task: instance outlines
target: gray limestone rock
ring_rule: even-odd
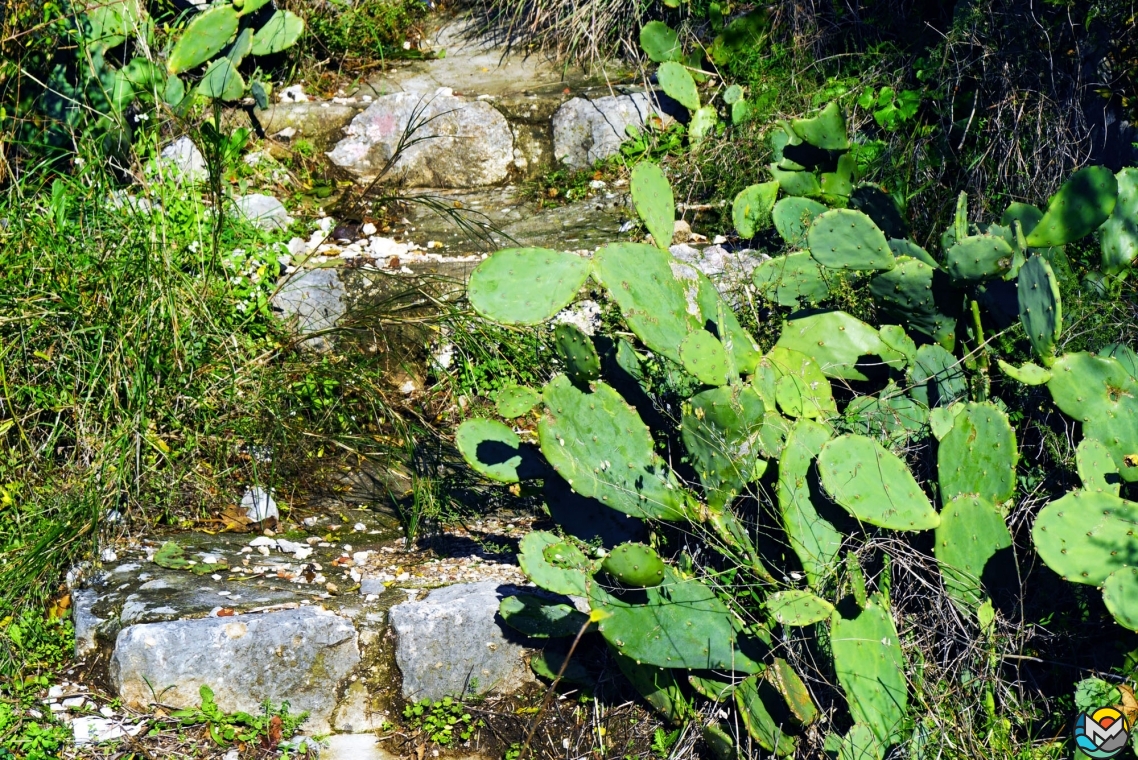
[[[133,625],[120,630],[110,664],[110,680],[128,708],[142,709],[155,700],[181,709],[200,705],[200,686],[209,685],[221,710],[256,713],[265,699],[289,702],[292,712],[310,712],[305,728],[313,732],[328,732],[336,703],[336,687],[360,661],[358,633],[349,621],[335,614],[310,607],[278,612]]]
[[[618,153],[622,142],[627,139],[626,127],[631,126],[642,128],[649,116],[657,111],[645,93],[635,93],[630,95],[607,96],[591,100],[578,97],[565,102],[553,116],[553,140],[555,160],[574,168],[583,168]]]
[[[328,154],[333,163],[360,177],[375,177],[392,157],[401,138],[413,122],[422,125],[412,136],[419,141],[405,148],[388,178],[410,187],[460,188],[493,185],[505,180],[514,158],[512,133],[505,117],[486,101],[469,101],[455,96],[447,89],[441,88],[433,94],[399,92],[380,97],[344,129],[346,136]]]
[[[297,332],[303,335],[333,329],[346,312],[344,284],[335,268],[319,268],[305,271],[289,278],[272,299],[273,306],[282,312],[286,322],[294,321]],[[322,335],[306,342],[307,345],[318,350],[329,350],[332,343]]]
[[[277,198],[267,195],[254,193],[236,199],[234,203],[236,213],[260,229],[268,231],[285,230],[292,224],[293,220],[284,205]]]
[[[190,138],[183,136],[166,146],[160,153],[160,158],[174,174],[176,179],[180,181],[197,182],[205,181],[208,177],[208,168],[204,157]]]
[[[439,699],[448,696],[480,695],[491,691],[508,692],[533,679],[523,657],[525,650],[518,637],[507,629],[497,616],[501,599],[520,592],[516,587],[486,581],[435,589],[424,600],[404,603],[390,608],[390,621],[396,636],[396,661],[403,676],[403,696],[410,700]]]

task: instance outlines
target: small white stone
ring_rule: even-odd
[[[104,562],[114,562],[118,559],[118,555],[113,549],[108,547],[103,549],[100,555],[101,560]]]
[[[377,230],[376,226],[372,223],[369,222],[364,224],[361,228],[362,234],[369,237],[376,234]]]

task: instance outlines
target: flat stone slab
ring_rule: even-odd
[[[359,635],[351,621],[328,611],[308,607],[292,610],[218,618],[193,619],[128,626],[119,633],[110,665],[111,682],[128,707],[141,710],[154,702],[185,709],[201,705],[200,689],[204,684],[213,689],[215,701],[223,711],[257,713],[265,699],[278,703],[287,699],[293,712],[310,712],[305,729],[315,732],[328,732],[335,704],[335,688],[360,661]]]
[[[622,142],[628,138],[626,130],[631,126],[642,130],[649,117],[654,115],[666,118],[644,92],[602,97],[591,100],[578,96],[563,104],[552,117],[554,161],[575,168],[584,168],[618,153]]]

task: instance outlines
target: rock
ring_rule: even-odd
[[[333,728],[337,731],[348,733],[365,733],[374,731],[380,728],[384,721],[384,717],[372,710],[368,689],[362,681],[355,681],[349,685],[340,703],[334,713],[332,722]]]
[[[338,272],[333,268],[310,269],[288,279],[272,299],[273,306],[281,311],[286,321],[295,321],[295,329],[302,335],[333,329],[346,312],[345,289]],[[306,346],[322,351],[329,350],[332,344],[327,336],[318,336],[305,342]]]
[[[261,522],[267,520],[279,520],[279,508],[268,491],[260,487],[254,487],[247,490],[243,496],[239,507],[245,511],[247,518],[253,522]]]
[[[553,320],[556,324],[570,324],[578,328],[586,335],[593,336],[596,330],[600,328],[602,324],[600,306],[593,300],[583,300],[558,313]]]
[[[184,136],[165,147],[160,154],[160,158],[173,172],[175,181],[200,182],[208,179],[208,168],[204,157],[190,138]]]
[[[127,735],[132,737],[136,736],[145,728],[145,724],[129,724],[110,718],[77,717],[70,721],[75,744],[79,745],[105,742],[120,739]]]
[[[689,223],[681,219],[675,221],[672,242],[675,244],[682,244],[692,241],[693,234]]]
[[[375,736],[370,734],[337,734],[327,738],[326,745],[319,750],[319,760],[395,760],[395,756],[382,749],[377,743]]]
[[[278,94],[278,100],[283,103],[296,103],[307,102],[309,99],[303,89],[303,85],[298,84],[286,87],[280,90]]]
[[[396,637],[396,661],[403,676],[402,694],[408,700],[439,699],[449,696],[481,695],[491,691],[507,693],[534,679],[523,657],[525,651],[517,636],[505,628],[497,615],[501,598],[519,593],[520,589],[490,581],[437,588],[421,601],[409,601],[390,608],[390,621]]]
[[[78,589],[72,591],[72,615],[75,637],[75,652],[76,658],[80,659],[96,651],[98,647],[97,634],[99,625],[105,621],[94,614],[93,607],[98,599],[98,593],[92,589]]]
[[[294,221],[282,203],[275,197],[262,194],[250,194],[236,199],[234,206],[238,214],[260,229],[269,231],[286,230]]]
[[[271,105],[266,109],[257,109],[254,113],[266,134],[275,138],[291,141],[308,140],[316,150],[323,151],[329,149],[345,136],[343,130],[363,109],[363,105],[351,105],[307,102],[291,102]]]
[[[207,684],[213,690],[216,703],[222,711],[258,713],[265,699],[278,703],[287,699],[293,712],[310,712],[304,729],[322,734],[329,731],[336,702],[335,686],[361,661],[357,631],[347,619],[310,606],[293,610],[229,617],[185,620],[129,626],[119,632],[110,664],[110,680],[126,706],[143,711],[158,695],[161,702],[180,709],[200,706],[200,687]]]
[[[738,304],[738,292],[740,288],[750,283],[753,270],[760,264],[770,258],[768,255],[749,249],[730,251],[721,245],[710,245],[701,249],[690,245],[681,243],[670,247],[670,252],[676,259],[692,266],[710,278],[720,293],[734,305]]]
[[[387,178],[411,187],[459,188],[491,185],[505,181],[514,158],[512,133],[505,117],[485,101],[469,101],[453,96],[447,88],[441,88],[432,95],[407,92],[394,93],[380,97],[344,129],[346,136],[328,154],[333,163],[363,178],[376,176],[390,158],[413,119],[422,125],[413,138],[427,138],[406,148]]]
[[[563,104],[552,117],[554,160],[574,168],[584,168],[618,153],[620,146],[627,137],[626,127],[631,126],[642,128],[650,115],[657,112],[645,93],[636,93],[629,95],[607,96],[592,100],[576,97]]]
[[[384,593],[386,589],[382,579],[371,577],[366,577],[361,579],[360,584],[360,594],[365,596],[372,595],[379,595]]]

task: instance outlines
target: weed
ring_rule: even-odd
[[[291,716],[287,700],[277,707],[266,699],[259,715],[253,715],[243,712],[225,713],[217,706],[212,689],[204,684],[200,687],[201,707],[172,712],[171,717],[179,721],[182,726],[204,726],[212,740],[222,747],[238,742],[245,744],[257,743],[266,748],[273,749],[283,740],[292,736],[307,718],[307,712]]]
[[[423,55],[412,41],[418,38],[417,25],[424,20],[428,9],[427,4],[421,0],[358,0],[352,3],[339,0],[325,0],[314,4],[306,4],[311,38],[309,45],[311,52],[318,60],[329,59],[338,67],[350,68],[388,59],[415,58]]]
[[[423,733],[429,741],[445,747],[460,741],[467,742],[484,723],[480,720],[475,721],[470,713],[466,712],[461,704],[448,696],[439,701],[426,700],[408,704],[404,707],[403,716],[413,728]]]
[[[657,727],[653,736],[651,750],[662,760],[666,760],[672,748],[677,741],[681,733],[681,729],[675,729],[669,732],[665,731],[663,728]]]

